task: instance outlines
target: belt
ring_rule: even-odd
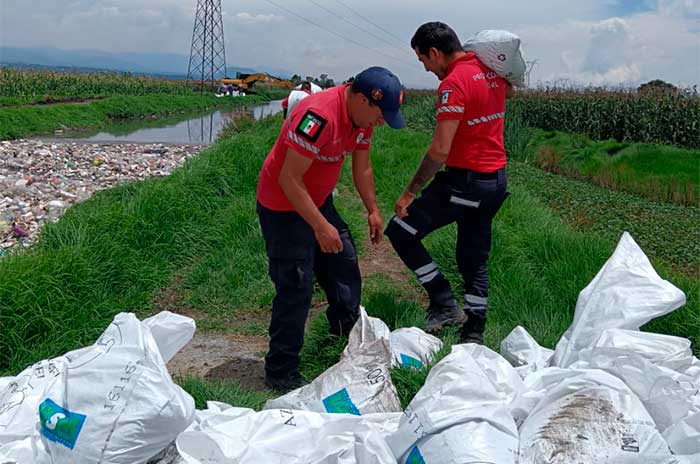
[[[472,179],[486,180],[497,179],[500,172],[505,170],[505,168],[500,169],[492,172],[480,172],[464,168],[451,167],[447,167],[447,171],[467,176]]]

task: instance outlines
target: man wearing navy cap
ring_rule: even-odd
[[[355,246],[348,227],[334,207],[332,193],[338,181],[345,157],[352,155],[352,169],[354,184],[367,210],[370,240],[376,244],[381,240],[383,223],[376,201],[373,173],[369,153],[374,125],[385,123],[396,129],[406,126],[400,111],[403,93],[399,79],[386,68],[371,67],[358,74],[352,83],[339,86],[312,95],[302,100],[284,122],[280,133],[261,170],[257,191],[257,210],[269,260],[269,273],[276,290],[269,329],[270,347],[266,359],[266,385],[278,391],[288,391],[306,384],[299,372],[299,353],[303,344],[305,325],[312,297],[314,275],[327,296],[328,307],[326,312],[332,335],[348,335],[359,315],[361,280]]]
[[[491,247],[492,220],[507,196],[506,155],[503,138],[506,97],[513,91],[511,85],[483,64],[474,53],[465,53],[455,32],[446,23],[430,22],[419,27],[411,41],[411,45],[426,71],[433,72],[441,82],[437,93],[436,112],[437,123],[432,142],[413,179],[396,203],[394,216],[385,232],[399,255],[427,291],[430,301],[425,331],[434,332],[446,326],[461,325],[461,342],[466,343],[483,343],[488,303],[488,278],[487,263]],[[422,239],[432,231],[457,222],[456,262],[464,281],[464,310],[458,306],[451,287],[422,243]],[[425,184],[432,179],[431,183],[416,197]]]

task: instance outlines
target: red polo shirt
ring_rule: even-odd
[[[447,166],[469,169],[480,172],[492,172],[506,166],[506,154],[503,138],[505,110],[505,98],[507,82],[482,63],[472,51],[452,62],[447,69],[447,75],[442,81],[439,87],[436,108],[438,121],[452,119],[460,120],[446,163]]]
[[[314,203],[320,207],[337,184],[345,157],[357,150],[370,150],[373,127],[362,129],[353,127],[347,112],[345,93],[346,85],[341,85],[309,96],[298,103],[294,110],[284,123],[275,144],[265,160],[259,178],[257,193],[257,200],[266,208],[277,211],[295,211],[279,184],[280,173],[289,147],[314,161],[304,176],[303,181]]]

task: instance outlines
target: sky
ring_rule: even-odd
[[[264,66],[285,69],[303,76],[325,73],[341,81],[372,65],[388,66],[409,87],[435,87],[439,83],[434,76],[425,72],[408,44],[417,26],[425,22],[437,20],[450,24],[463,41],[483,29],[505,29],[520,36],[526,60],[535,62],[531,75],[531,84],[635,85],[654,79],[661,79],[682,86],[700,85],[700,0],[487,0],[222,0],[227,66],[250,67]],[[121,52],[155,52],[189,54],[197,0],[0,0],[0,45],[14,47],[55,47],[65,49],[92,49]]]

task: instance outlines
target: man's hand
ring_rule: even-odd
[[[400,218],[404,218],[408,213],[407,209],[412,202],[415,198],[415,194],[411,193],[407,191],[404,191],[397,201],[395,207],[395,211],[396,215]]]
[[[343,249],[343,245],[337,230],[333,225],[326,221],[324,221],[318,228],[314,229],[315,237],[323,253],[340,253]]]
[[[383,222],[379,210],[376,210],[368,215],[369,234],[372,244],[378,244],[382,240]]]

